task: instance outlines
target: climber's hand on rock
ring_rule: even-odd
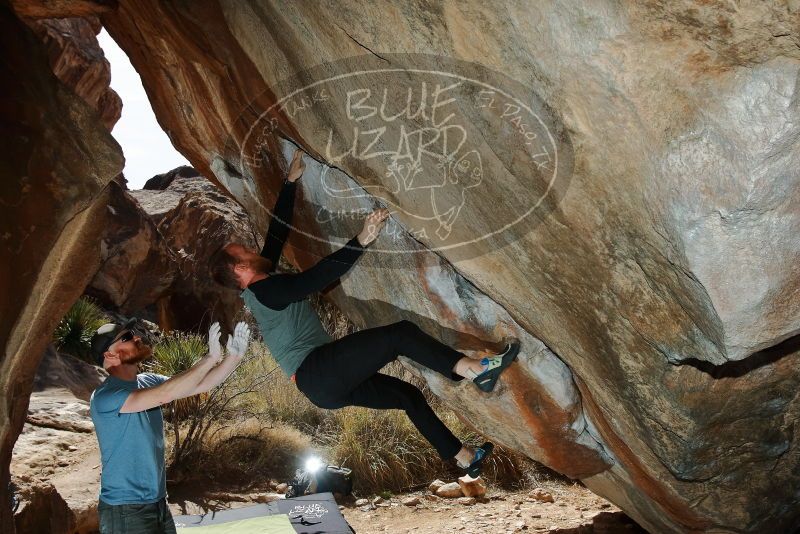
[[[358,241],[362,246],[366,246],[373,242],[377,237],[389,216],[389,211],[385,207],[372,212],[366,217],[362,231],[357,236]]]
[[[295,182],[301,177],[303,173],[305,168],[305,164],[303,158],[304,153],[301,149],[297,149],[294,153],[287,176],[287,180],[290,182]]]

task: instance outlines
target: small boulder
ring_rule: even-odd
[[[457,482],[454,482],[445,484],[436,490],[435,495],[445,498],[453,498],[462,497],[463,493],[460,484]]]
[[[276,486],[276,492],[280,494],[285,494],[288,489],[288,484],[286,483],[281,483]]]
[[[356,507],[360,507],[368,505],[369,503],[368,499],[364,498],[359,498],[361,499],[356,500],[355,505]]]
[[[436,479],[430,484],[428,488],[431,493],[436,493],[440,487],[444,486],[445,484],[446,483],[438,479]]]
[[[463,505],[468,506],[474,505],[477,501],[474,497],[461,497],[457,499],[458,503]]]
[[[402,500],[402,504],[406,506],[413,507],[418,505],[422,502],[418,496],[411,496],[413,497],[408,497]]]
[[[473,478],[468,475],[458,478],[458,483],[462,490],[463,495],[467,497],[481,497],[485,495],[487,490],[485,484],[481,478]]]
[[[529,495],[530,498],[540,502],[548,502],[553,503],[554,499],[552,495],[548,492],[540,488],[535,488]]]

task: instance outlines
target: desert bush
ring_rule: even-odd
[[[331,411],[328,419],[318,435],[318,439],[328,452],[328,462],[353,469],[354,489],[362,493],[375,493],[388,490],[396,492],[427,481],[444,469],[436,452],[419,433],[402,410],[376,411],[353,407]]]
[[[292,381],[283,373],[265,345],[259,342],[252,342],[251,347],[252,357],[246,364],[242,366],[241,377],[254,376],[260,376],[264,379],[258,391],[254,391],[247,395],[244,401],[249,404],[251,411],[262,414],[272,421],[291,425],[295,428],[312,435],[328,416],[326,411],[316,407],[300,392]]]
[[[188,369],[207,353],[208,347],[205,339],[201,335],[175,331],[164,334],[153,348],[153,358],[147,362],[147,368],[149,372],[172,376]]]
[[[248,395],[261,389],[266,376],[247,370],[256,356],[249,350],[240,365],[227,380],[210,392],[174,401],[167,406],[166,415],[173,435],[170,460],[170,470],[174,473],[188,472],[201,464],[209,451],[204,444],[226,428],[254,415],[250,409],[250,404],[245,401]],[[207,344],[204,338],[196,334],[173,332],[165,335],[153,348],[153,358],[147,361],[143,366],[146,371],[173,376],[190,368],[208,352]]]
[[[87,297],[80,297],[71,307],[58,324],[53,334],[53,342],[58,351],[77,357],[93,364],[95,363],[91,354],[91,339],[98,328],[109,321],[103,312],[94,301]]]
[[[247,491],[256,488],[264,488],[268,480],[287,480],[292,477],[297,466],[302,465],[302,460],[313,447],[309,437],[292,426],[266,424],[261,418],[251,418],[232,421],[214,421],[210,427],[207,438],[202,441],[195,457],[185,459],[181,466],[172,464],[170,470],[171,479],[186,483],[202,479],[215,486]],[[167,451],[167,456],[174,457],[174,444],[170,444]]]

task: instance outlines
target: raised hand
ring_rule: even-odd
[[[210,326],[208,336],[208,353],[209,357],[215,364],[222,360],[223,353],[220,341],[220,326],[217,321]]]
[[[303,158],[304,152],[300,149],[298,149],[294,152],[293,156],[288,173],[287,178],[288,182],[295,182],[301,177],[303,173],[305,168],[305,164]]]
[[[372,212],[366,217],[362,231],[357,236],[358,241],[362,246],[366,246],[373,242],[379,234],[389,216],[389,211],[385,207]]]
[[[227,351],[229,356],[233,356],[239,358],[243,356],[246,352],[249,344],[250,332],[249,326],[243,322],[238,322],[232,335],[229,336],[226,346]]]

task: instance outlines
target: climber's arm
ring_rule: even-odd
[[[382,228],[389,214],[387,209],[379,209],[367,216],[362,231],[341,248],[335,252],[325,257],[312,267],[300,273],[292,274],[274,274],[265,279],[250,285],[249,289],[253,292],[261,303],[268,307],[279,310],[285,308],[289,303],[301,300],[316,292],[320,291],[344,275],[361,255],[367,245],[373,242]]]
[[[261,252],[261,256],[271,261],[273,270],[277,267],[281,252],[289,233],[293,212],[296,185],[296,181],[301,177],[305,167],[302,158],[303,152],[297,149],[293,157],[287,177],[284,182],[275,205],[265,240],[264,246]]]

